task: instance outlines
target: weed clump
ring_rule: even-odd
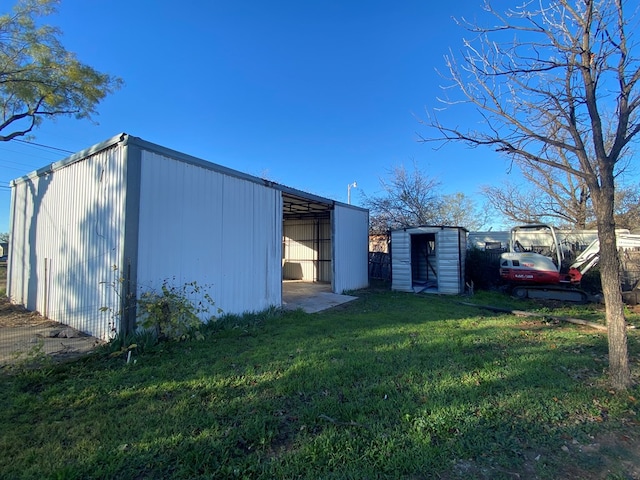
[[[215,305],[212,297],[200,286],[195,281],[178,286],[172,285],[166,279],[161,286],[160,291],[144,291],[138,300],[137,306],[138,325],[143,329],[154,333],[157,341],[181,341],[193,339],[200,340],[204,339],[201,329],[204,323],[203,318],[211,319],[211,311]],[[218,308],[217,313],[222,313]],[[199,298],[197,302],[193,298]]]

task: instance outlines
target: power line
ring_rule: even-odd
[[[9,160],[5,160],[3,156],[0,154],[0,163],[3,169],[9,169],[21,171],[24,171],[25,167],[28,168],[33,168],[33,162],[17,162]],[[9,166],[5,164],[11,164],[16,166]],[[37,158],[42,158],[41,156]]]
[[[60,148],[42,144],[25,140],[19,139],[14,138],[13,141],[14,141],[30,145],[37,146],[45,148],[71,154],[75,153],[75,152]]]

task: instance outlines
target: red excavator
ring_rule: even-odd
[[[563,263],[565,256],[553,227],[545,224],[531,224],[512,228],[508,251],[502,254],[500,260],[500,277],[512,286],[512,294],[519,298],[534,298],[584,303],[593,300],[592,296],[579,288],[583,275],[599,262],[599,240],[595,240],[580,254],[568,268]],[[619,248],[640,247],[640,235],[617,234],[617,244]],[[543,239],[546,235],[551,241],[551,246],[537,246],[531,243],[532,239]],[[523,238],[529,238],[530,247],[525,247],[522,243]]]

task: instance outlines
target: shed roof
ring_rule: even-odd
[[[457,226],[435,225],[420,225],[418,226],[409,226],[391,230],[391,232],[408,231],[417,231],[421,230],[426,231],[424,230],[431,232],[441,230],[462,230],[468,233],[468,230],[464,227]]]

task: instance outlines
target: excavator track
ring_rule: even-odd
[[[564,288],[551,285],[549,286],[528,286],[524,285],[514,287],[511,292],[513,296],[523,299],[527,298],[532,299],[554,300],[578,303],[589,303],[589,295],[585,291],[573,288]]]

